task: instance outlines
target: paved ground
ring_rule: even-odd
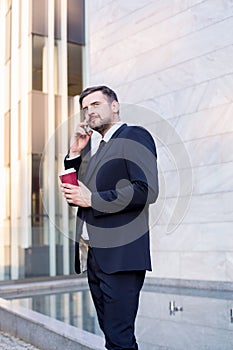
[[[0,350],[39,350],[39,349],[27,343],[23,342],[23,341],[8,334],[0,331]]]

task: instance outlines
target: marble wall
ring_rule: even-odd
[[[134,106],[135,110],[143,108],[144,112],[134,123],[145,125],[153,134],[157,143],[161,190],[158,204],[151,208],[151,238],[153,265],[153,272],[149,275],[156,277],[222,281],[232,281],[233,275],[233,102],[233,0],[96,0],[87,2],[88,35],[87,46],[89,57],[89,85],[98,84],[106,84],[116,90],[122,104]],[[165,136],[168,126],[179,139],[180,144],[189,156],[189,163],[176,160],[181,156],[177,143],[177,138],[160,136],[161,130]],[[186,204],[181,209],[172,232],[167,229],[179,197]],[[122,114],[126,121],[133,122],[134,117]],[[163,131],[159,124],[163,120]],[[150,120],[146,118],[147,110]]]

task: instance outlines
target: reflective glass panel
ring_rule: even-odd
[[[75,43],[84,45],[85,44],[85,40],[84,35],[85,37],[84,26],[84,1],[82,0],[68,0],[67,3],[68,6],[67,11],[67,41]]]
[[[43,60],[45,60],[46,59],[45,54],[45,37],[41,36],[34,35],[32,38],[32,89],[42,91],[43,89]]]
[[[41,35],[48,35],[48,0],[32,0],[32,33],[38,34]]]
[[[76,44],[68,43],[67,49],[68,51],[68,95],[71,96],[79,95],[81,93],[82,89],[82,46]]]

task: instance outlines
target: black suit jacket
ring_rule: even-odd
[[[91,246],[97,262],[102,270],[107,273],[130,270],[151,270],[151,261],[150,257],[148,211],[150,204],[156,201],[158,194],[158,183],[156,150],[153,138],[145,128],[123,124],[114,134],[108,143],[95,155],[91,158],[82,181],[92,191],[92,208],[78,208],[77,217],[75,271],[80,274],[79,253],[79,243],[82,230],[83,221],[86,221]],[[78,177],[82,162],[82,157],[70,160],[65,157],[65,169],[75,167]]]

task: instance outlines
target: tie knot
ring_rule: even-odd
[[[104,140],[101,140],[98,148],[102,148],[106,143]]]
[[[104,140],[101,140],[98,147],[97,151],[96,152],[96,156],[98,154],[106,143]]]

